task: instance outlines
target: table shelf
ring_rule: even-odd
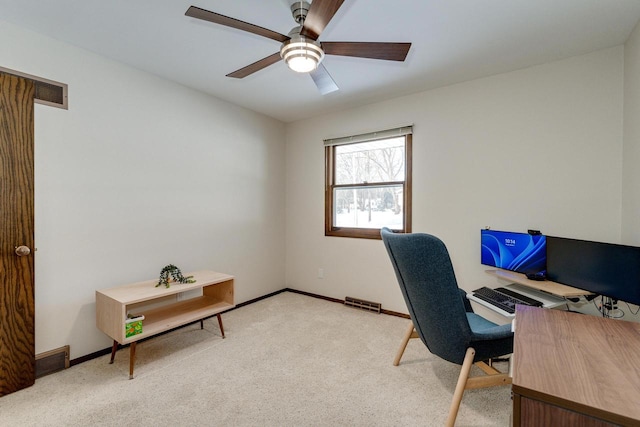
[[[136,310],[136,314],[140,314],[144,315],[143,326],[143,333],[124,339],[122,343],[129,343],[193,322],[209,317],[234,307],[233,304],[224,301],[220,301],[213,297],[201,296],[178,302],[157,308],[146,310]]]

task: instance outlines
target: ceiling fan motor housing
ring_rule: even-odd
[[[297,1],[291,5],[291,11],[294,19],[298,24],[302,25],[308,13],[310,6],[309,2],[303,1]]]

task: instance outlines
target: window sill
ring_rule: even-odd
[[[340,237],[360,238],[381,240],[380,229],[351,228],[334,228],[331,230],[325,230],[325,236]],[[402,232],[399,230],[394,230],[394,232]]]

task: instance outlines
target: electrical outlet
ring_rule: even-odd
[[[317,274],[318,279],[323,279],[324,277],[324,272],[323,268],[319,268],[318,271],[318,276]]]

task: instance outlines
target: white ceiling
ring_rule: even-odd
[[[64,41],[286,122],[464,81],[569,57],[624,43],[640,18],[640,0],[346,0],[320,37],[319,41],[368,41],[413,42],[405,63],[334,56],[326,56],[323,63],[341,89],[322,97],[309,76],[291,72],[282,61],[243,79],[228,78],[224,75],[280,50],[278,42],[238,30],[186,17],[183,13],[192,5],[286,34],[296,25],[289,11],[289,0],[0,0],[0,19]]]

